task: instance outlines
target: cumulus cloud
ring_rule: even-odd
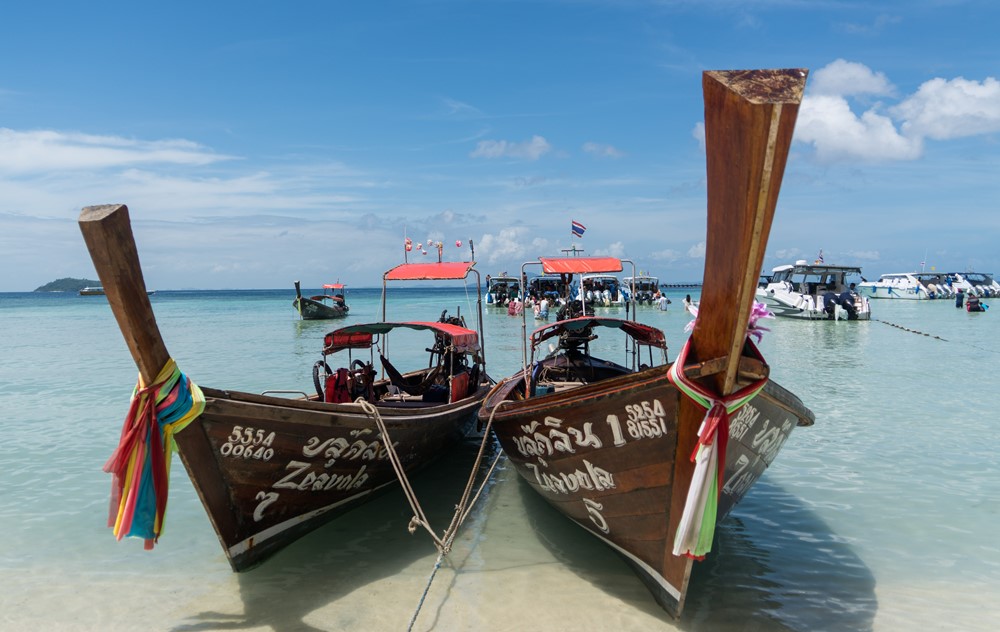
[[[705,127],[704,122],[697,122],[692,130],[692,137],[698,142],[699,146],[703,149],[705,148]]]
[[[845,98],[821,95],[804,99],[800,109],[795,134],[796,140],[813,144],[818,159],[822,162],[850,161],[860,159],[870,161],[911,160],[920,156],[923,149],[922,137],[904,137],[895,127],[892,119],[871,109],[858,116],[852,111]]]
[[[0,127],[0,171],[11,173],[24,173],[94,169],[134,166],[144,164],[175,164],[189,166],[199,166],[233,158],[213,153],[202,146],[187,140],[170,140],[146,141],[121,137],[62,132],[49,130],[19,131]]]
[[[813,73],[810,78],[809,87],[809,93],[816,95],[827,95],[842,96],[861,95],[892,96],[895,92],[895,88],[883,73],[873,71],[863,64],[838,59]]]
[[[706,251],[706,242],[702,241],[690,247],[686,255],[691,258],[704,258]]]
[[[936,78],[922,84],[917,92],[893,106],[872,99],[894,98],[897,90],[883,73],[876,72],[861,64],[839,59],[814,73],[799,112],[794,140],[813,144],[817,160],[826,163],[862,161],[872,163],[917,159],[923,155],[926,140],[944,140],[1000,131],[1000,82],[990,76],[980,83],[962,78],[950,79]],[[851,105],[867,100],[857,114]]]
[[[776,258],[780,260],[794,260],[802,257],[802,251],[797,248],[787,248],[785,249],[779,249],[773,253]]]
[[[922,84],[917,92],[889,111],[904,121],[901,128],[904,134],[942,140],[1000,131],[1000,81],[991,77],[981,82],[971,81],[960,77],[952,80],[936,78]]]
[[[529,249],[534,248],[537,244],[528,242],[526,238],[529,232],[526,227],[508,227],[501,230],[497,235],[484,234],[478,244],[477,251],[486,257],[487,262],[492,264],[512,260],[522,260],[529,255]],[[536,238],[535,242],[540,241]]]
[[[651,259],[668,263],[674,262],[680,259],[682,255],[680,252],[672,249],[664,249],[664,250],[653,252],[649,255]]]
[[[594,254],[597,256],[607,256],[619,258],[625,257],[626,252],[624,243],[620,241],[608,245],[608,247],[594,250]]]
[[[474,158],[513,158],[531,160],[537,160],[553,149],[543,136],[534,135],[530,140],[519,143],[502,140],[485,140],[478,143],[476,149],[469,155]]]
[[[615,159],[623,157],[625,154],[613,146],[594,142],[587,142],[582,145],[583,152],[604,158],[611,158]]]

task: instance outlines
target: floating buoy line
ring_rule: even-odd
[[[954,342],[958,344],[962,344],[976,349],[982,351],[993,353],[1000,353],[1000,351],[985,348],[972,344],[966,342],[949,340],[942,337],[906,327],[898,324],[878,319],[873,318],[870,320],[877,322],[908,332],[946,342]]]
[[[873,321],[878,322],[909,332],[947,342],[948,340],[938,336],[905,327],[901,325],[878,319],[872,318]]]

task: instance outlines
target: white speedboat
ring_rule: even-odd
[[[634,277],[627,277],[623,278],[623,284],[628,288],[634,288],[634,299],[637,304],[645,304],[650,305],[654,304],[656,295],[660,292],[659,285],[659,281],[657,277],[648,275],[639,275]]]
[[[954,278],[954,287],[963,289],[967,295],[982,297],[993,297],[1000,296],[1000,284],[995,281],[992,274],[973,272],[952,273],[948,276]]]
[[[938,294],[927,287],[917,277],[918,273],[891,273],[881,275],[878,281],[867,281],[860,283],[857,287],[858,293],[867,298],[914,300],[925,300],[935,298]]]
[[[522,300],[521,293],[520,280],[516,277],[510,276],[504,273],[492,277],[487,274],[486,281],[487,288],[486,299],[487,305],[502,307],[507,305],[510,300]]]
[[[926,289],[929,298],[936,299],[942,299],[954,297],[955,292],[953,285],[953,276],[948,274],[933,272],[918,272],[911,275]]]
[[[620,280],[612,274],[587,274],[582,276],[580,286],[575,296],[576,300],[584,300],[586,304],[595,307],[620,306],[627,302],[626,293]]]
[[[852,266],[840,266],[817,263],[809,264],[804,260],[799,260],[793,265],[784,265],[773,268],[769,280],[756,290],[757,300],[763,302],[776,316],[815,320],[870,320],[870,308],[868,300],[855,291],[855,285],[848,277],[860,276],[861,268]]]

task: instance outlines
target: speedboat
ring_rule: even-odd
[[[929,297],[933,299],[950,298],[954,296],[955,291],[952,286],[953,282],[952,276],[943,273],[931,272],[912,273],[912,275],[927,291]]]
[[[861,268],[853,266],[841,266],[818,263],[809,264],[804,260],[799,260],[793,265],[784,265],[773,268],[770,279],[763,287],[759,286],[756,291],[757,299],[765,304],[776,316],[815,320],[870,320],[870,307],[867,298],[859,294],[855,289],[856,284],[848,281],[850,276],[860,276]]]
[[[510,300],[521,300],[520,280],[516,277],[509,276],[505,273],[492,277],[487,274],[486,283],[487,288],[486,297],[486,304],[501,307],[506,306]]]
[[[918,273],[890,273],[881,275],[878,281],[864,281],[857,286],[858,293],[867,298],[917,300],[926,300],[949,295],[951,283],[944,279],[938,283],[930,282],[934,288],[924,284],[918,277]],[[938,291],[939,286],[944,289]]]
[[[623,284],[627,287],[634,288],[634,300],[636,304],[643,304],[652,305],[654,302],[654,297],[659,291],[659,281],[657,277],[648,275],[640,275],[633,277],[627,277],[623,278]]]
[[[967,295],[982,297],[991,297],[1000,296],[1000,285],[994,280],[993,275],[989,274],[973,272],[964,272],[962,273],[953,273],[949,275],[955,279],[955,285],[964,289]]]
[[[534,303],[540,302],[544,297],[550,305],[561,305],[568,302],[571,291],[571,279],[565,275],[555,274],[545,274],[528,279],[527,296]]]
[[[612,274],[590,274],[582,276],[579,290],[577,294],[577,300],[583,300],[591,306],[620,306],[627,302],[626,293],[620,280]]]

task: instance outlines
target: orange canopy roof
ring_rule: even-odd
[[[464,279],[475,264],[475,262],[436,262],[432,263],[408,263],[399,265],[385,273],[384,280],[445,280]]]
[[[451,323],[414,321],[416,322],[388,322],[368,323],[352,325],[338,329],[327,334],[324,339],[324,355],[331,354],[346,349],[364,349],[372,345],[374,335],[383,335],[394,329],[405,328],[416,330],[429,330],[446,338],[448,346],[461,353],[473,353],[481,350],[477,332]]]
[[[602,273],[618,272],[623,269],[621,260],[614,257],[539,257],[544,272],[548,274],[567,274]]]

